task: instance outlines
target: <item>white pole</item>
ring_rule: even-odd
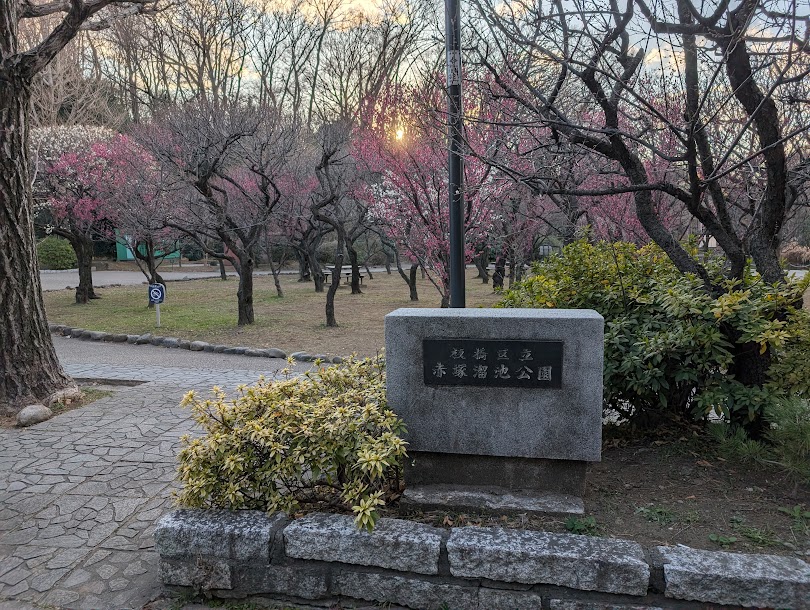
[[[160,328],[160,304],[156,302],[155,306],[156,310],[156,326]]]

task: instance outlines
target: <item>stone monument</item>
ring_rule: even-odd
[[[505,513],[582,514],[587,463],[601,460],[604,318],[593,310],[521,309],[429,309],[401,308],[385,316],[387,391],[389,405],[405,422],[409,447],[405,472],[406,490],[401,501],[403,508],[415,507]]]

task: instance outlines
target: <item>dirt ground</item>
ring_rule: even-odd
[[[589,465],[584,516],[570,521],[560,518],[505,517],[431,512],[409,517],[438,526],[487,525],[577,533],[634,540],[647,546],[680,544],[700,549],[791,555],[810,560],[810,511],[810,487],[796,487],[777,470],[736,465],[718,456],[706,439],[698,436],[690,439],[626,444],[603,448],[602,462]],[[397,515],[396,508],[386,508],[386,514]]]
[[[80,398],[55,403],[51,407],[53,414],[56,415],[78,408],[82,407],[102,398],[111,396],[117,387],[96,382],[78,384],[82,393]],[[16,416],[0,416],[0,428],[13,428],[17,427],[17,423]]]

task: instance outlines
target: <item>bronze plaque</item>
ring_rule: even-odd
[[[470,386],[536,388],[561,388],[563,341],[494,340],[484,339],[423,339],[424,384],[431,386]]]

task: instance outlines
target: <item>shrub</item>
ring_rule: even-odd
[[[565,247],[562,253],[535,265],[532,275],[504,294],[501,307],[550,307],[595,309],[605,317],[604,408],[640,427],[649,427],[673,415],[703,418],[713,411],[731,421],[760,422],[764,408],[782,395],[807,395],[809,382],[796,365],[810,360],[810,324],[807,312],[800,309],[801,296],[810,279],[771,286],[748,268],[739,282],[722,278],[724,260],[718,257],[703,261],[724,293],[717,297],[708,294],[699,278],[680,273],[662,251],[654,245],[637,248],[634,244],[580,241]],[[772,356],[765,387],[744,384],[731,374],[736,356],[743,348]]]
[[[766,417],[770,423],[770,427],[766,434],[766,438],[770,443],[770,449],[774,456],[776,462],[798,483],[810,484],[810,401],[796,399],[780,400],[766,412]]]
[[[401,421],[386,407],[384,361],[379,357],[360,361],[351,360],[339,367],[322,368],[299,377],[269,382],[262,379],[254,386],[240,388],[237,399],[228,402],[222,390],[214,387],[212,399],[202,400],[190,391],[183,400],[184,405],[191,406],[195,420],[206,433],[200,438],[184,437],[179,457],[179,477],[183,485],[177,499],[183,506],[294,512],[306,505],[328,504],[350,508],[356,514],[355,521],[359,527],[371,530],[379,517],[376,510],[388,492],[399,491],[400,460],[405,456],[405,442],[398,436],[404,429]]]
[[[711,428],[712,433],[720,442],[720,451],[729,458],[745,464],[756,464],[774,466],[784,471],[796,484],[810,484],[810,401],[792,398],[775,400],[764,413],[769,425],[765,435],[766,443],[747,438],[742,430],[723,424],[719,424]]]
[[[73,248],[67,240],[53,236],[49,236],[41,240],[37,245],[37,252],[40,269],[58,270],[71,269],[77,267],[77,257]]]

